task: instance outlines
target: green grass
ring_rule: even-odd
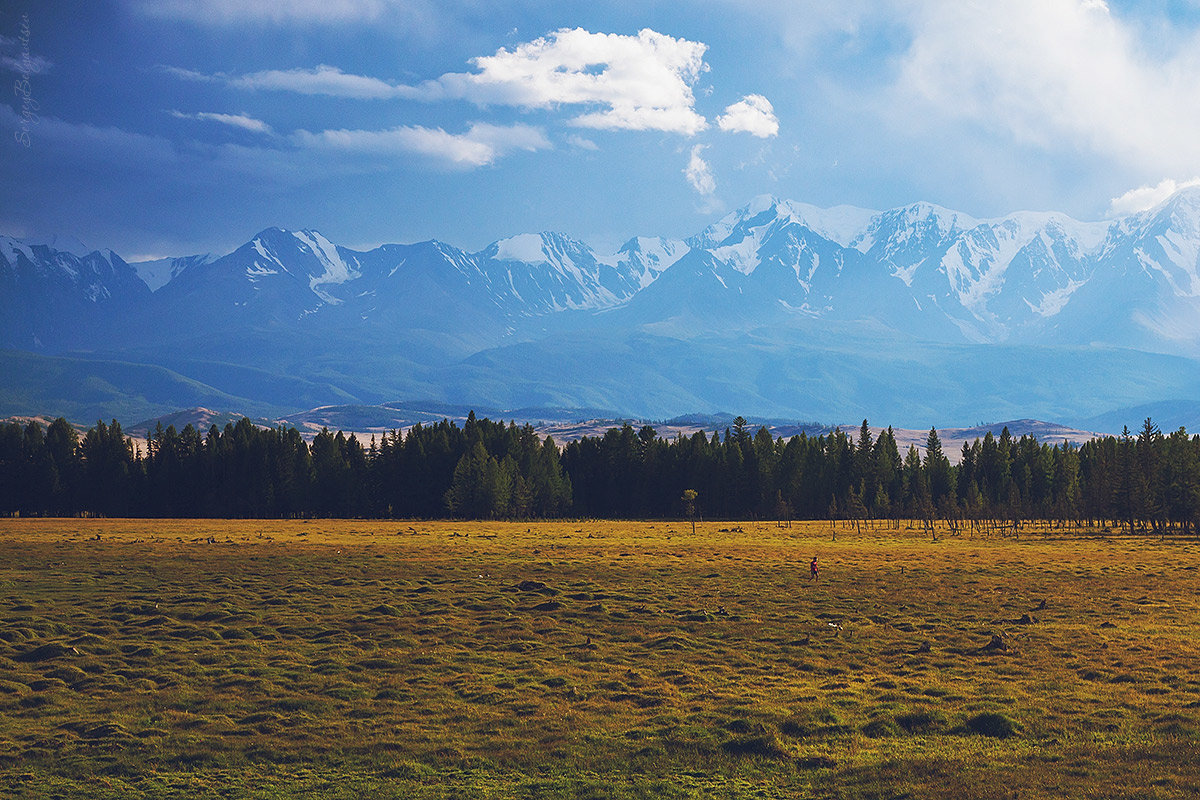
[[[1200,543],[1022,533],[1021,539],[922,538],[913,530],[831,533],[828,523],[783,529],[771,524],[707,525],[591,522],[518,524],[327,521],[299,522],[0,520],[0,797],[494,798],[727,797],[915,798],[1192,797],[1200,793]],[[823,565],[820,583],[807,581],[807,562],[815,554]]]

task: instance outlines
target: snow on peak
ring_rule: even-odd
[[[485,255],[498,261],[513,261],[534,264],[542,263],[557,264],[569,267],[582,255],[594,256],[589,246],[561,233],[549,232],[520,234],[497,241],[484,251]]]
[[[690,251],[690,247],[684,241],[661,238],[643,237],[635,237],[623,245],[613,257],[600,260],[613,266],[623,266],[630,272],[637,283],[637,290],[652,284],[658,276]]]
[[[201,266],[215,261],[217,257],[210,253],[198,255],[174,258],[163,258],[131,263],[140,278],[152,292],[157,290],[168,283],[186,269],[193,266]]]
[[[659,265],[661,269],[665,269],[689,251],[688,245],[684,241],[653,237],[638,236],[631,239],[618,251],[618,256],[627,255],[632,257],[635,253],[644,260]]]
[[[688,241],[692,246],[704,249],[738,244],[746,238],[752,230],[761,228],[779,219],[781,213],[784,218],[790,218],[791,212],[785,203],[770,195],[763,194],[756,197],[744,207],[729,213],[710,225],[700,234]]]
[[[73,237],[58,235],[20,239],[0,234],[0,253],[15,266],[18,252],[35,264],[38,260],[31,248],[44,247],[53,253],[61,254],[56,260],[60,268],[74,276],[78,273],[71,264],[72,258],[63,259],[62,256],[70,256],[79,261],[98,251],[89,248]],[[101,251],[99,255],[111,264],[113,253],[109,250]]]
[[[778,198],[769,194],[760,194],[752,199],[744,208],[735,213],[745,218],[754,217],[774,209],[778,209],[781,205],[786,206],[788,201],[782,201]]]
[[[975,227],[980,223],[967,215],[949,210],[928,202],[921,201],[889,210],[874,217],[866,228],[851,240],[850,245],[864,253],[882,245],[884,258],[904,272],[915,265],[908,263],[894,263],[894,256],[904,251],[914,249],[922,251],[948,239],[953,235]],[[912,279],[910,274],[905,279],[906,284]]]
[[[265,260],[275,264],[285,271],[286,269],[276,256],[269,251],[264,244],[261,236],[252,240],[251,245],[254,250]],[[256,267],[262,267],[256,263]]]
[[[1160,214],[1169,214],[1171,227],[1182,232],[1192,235],[1200,234],[1200,187],[1190,187],[1179,191],[1158,209]]]
[[[498,241],[493,246],[495,250],[494,259],[508,261],[518,261],[528,263],[539,263],[548,261],[546,250],[546,242],[543,234],[521,234]]]
[[[749,235],[761,242],[770,232],[788,224],[798,224],[843,247],[847,247],[868,228],[879,215],[877,211],[844,205],[827,208],[782,199],[765,194],[756,197],[745,206],[723,217],[688,242],[694,246],[707,249],[719,247],[739,247]]]
[[[979,224],[979,221],[963,213],[950,210],[932,203],[924,201],[920,201],[897,209],[901,218],[910,224],[922,223],[931,225],[944,234],[948,234],[954,231],[972,228]]]
[[[825,209],[806,204],[793,202],[788,204],[795,219],[820,235],[844,247],[848,247],[855,238],[868,228],[880,212],[848,205],[840,205]]]
[[[18,254],[24,255],[30,262],[34,262],[35,258],[30,246],[22,240],[0,234],[0,254],[11,264],[15,267],[18,260]]]
[[[324,301],[332,305],[341,304],[341,300],[327,293],[322,287],[332,285],[340,285],[360,276],[360,272],[341,258],[335,245],[316,231],[306,230],[291,234],[317,259],[324,271],[320,274],[311,276],[309,282],[310,289]]]

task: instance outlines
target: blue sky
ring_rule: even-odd
[[[826,206],[846,204],[880,210],[923,199],[979,217],[1052,208],[1089,221],[1145,207],[1200,175],[1200,4],[1195,0],[989,0],[814,0],[772,3],[707,0],[692,3],[457,0],[108,0],[52,3],[12,0],[0,10],[0,120],[0,232],[21,237],[66,234],[133,259],[233,249],[264,227],[315,228],[338,243],[359,247],[436,238],[474,251],[512,234],[555,229],[610,250],[632,235],[688,236],[760,193]]]

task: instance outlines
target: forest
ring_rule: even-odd
[[[652,426],[626,425],[559,446],[550,437],[540,438],[533,428],[471,416],[461,426],[448,420],[385,434],[365,444],[356,437],[322,430],[309,444],[294,427],[259,428],[246,419],[207,431],[158,426],[140,447],[116,422],[99,422],[81,435],[61,417],[46,427],[36,422],[0,424],[0,514],[27,516],[270,518],[302,517],[527,519],[572,518],[650,519],[673,518],[789,520],[920,520],[1018,528],[1023,520],[1038,519],[1156,534],[1194,534],[1200,518],[1200,438],[1181,429],[1165,435],[1147,418],[1140,431],[1088,441],[1079,446],[1041,444],[1033,436],[1012,437],[1007,429],[964,446],[957,465],[944,454],[936,429],[930,429],[923,453],[913,446],[901,454],[891,428],[872,438],[866,419],[858,432],[779,438],[739,417],[722,433],[662,438]]]

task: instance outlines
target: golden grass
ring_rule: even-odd
[[[1200,543],[1023,533],[1020,539],[923,538],[917,530],[832,531],[827,522],[781,528],[772,523],[708,524],[607,522],[503,523],[317,521],[0,520],[0,795],[16,797],[360,797],[791,797],[1195,797],[1200,791]],[[822,564],[821,581],[809,583],[806,565],[815,554]]]

